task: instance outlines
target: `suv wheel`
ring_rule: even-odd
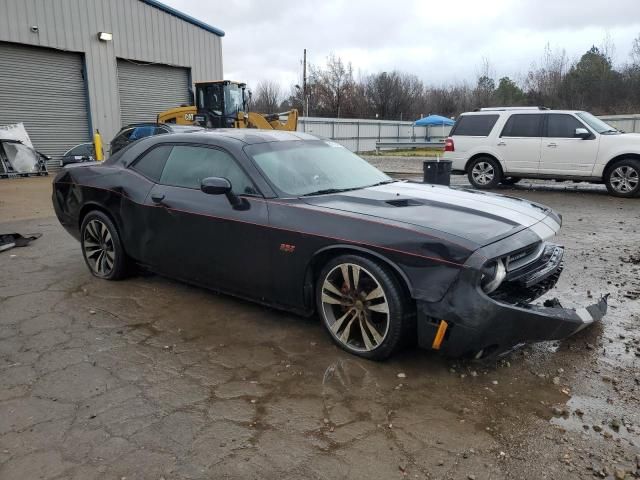
[[[640,160],[632,159],[622,159],[613,164],[608,170],[605,176],[605,182],[607,189],[611,195],[628,198],[640,195]]]
[[[494,188],[502,181],[502,173],[500,165],[495,159],[488,157],[478,157],[469,164],[468,171],[468,179],[472,186],[479,189],[487,189]]]

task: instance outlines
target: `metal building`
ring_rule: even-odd
[[[73,145],[90,140],[97,128],[108,143],[122,125],[134,122],[154,121],[156,114],[165,109],[189,102],[192,82],[223,79],[221,40],[224,32],[154,0],[0,0],[0,125],[23,122],[36,148],[54,157],[60,155]]]

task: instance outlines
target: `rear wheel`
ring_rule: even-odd
[[[613,164],[607,171],[605,175],[605,182],[607,189],[611,195],[628,198],[640,195],[640,160],[634,159],[622,159]]]
[[[494,159],[490,157],[478,157],[469,164],[468,171],[468,179],[472,186],[479,189],[487,189],[494,188],[502,181],[502,172],[499,163]]]
[[[109,280],[117,280],[122,278],[126,275],[127,261],[117,229],[109,217],[101,211],[94,210],[88,213],[83,220],[81,227],[81,247],[86,264],[93,275],[97,277]]]
[[[355,255],[343,255],[332,260],[324,267],[319,276],[316,287],[316,298],[317,306],[323,325],[335,343],[348,352],[368,359],[383,360],[390,356],[400,345],[404,330],[410,325],[406,298],[403,289],[393,274],[385,267],[367,258]]]

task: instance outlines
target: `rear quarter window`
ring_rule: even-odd
[[[130,168],[136,171],[151,180],[157,183],[160,179],[166,163],[173,147],[170,145],[162,145],[153,148],[135,161]]]
[[[499,117],[499,115],[462,115],[456,122],[450,134],[451,136],[455,135],[458,136],[488,136],[493,128]]]

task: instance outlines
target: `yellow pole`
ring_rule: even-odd
[[[104,157],[101,136],[98,129],[96,132],[93,137],[93,141],[95,154],[95,159],[100,162],[104,160]]]

